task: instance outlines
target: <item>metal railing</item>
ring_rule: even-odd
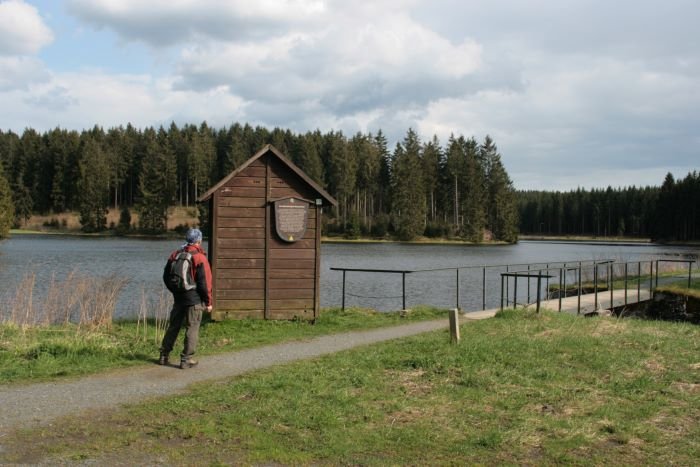
[[[614,300],[616,276],[615,268],[619,269],[616,280],[622,280],[624,295],[622,305],[627,306],[630,302],[629,298],[630,282],[636,283],[636,302],[641,301],[641,291],[642,281],[648,277],[648,285],[649,297],[653,295],[653,290],[658,287],[659,279],[660,263],[684,263],[688,264],[687,287],[691,288],[692,276],[692,267],[696,260],[657,259],[648,261],[616,262],[612,260],[596,261],[591,264],[593,280],[594,309],[598,309],[601,304],[599,297],[601,293],[601,277],[603,277],[605,284],[603,293],[609,293],[609,307],[614,308]],[[562,311],[562,296],[568,296],[568,289],[567,278],[572,271],[575,275],[574,279],[577,283],[576,294],[578,298],[576,310],[579,315],[581,311],[581,297],[584,293],[582,283],[584,263],[580,261],[576,267],[570,267],[566,264],[562,267],[553,268],[549,267],[537,270],[537,274],[532,274],[531,269],[502,274],[501,310],[504,306],[504,297],[506,307],[510,305],[508,293],[508,283],[512,277],[513,283],[513,306],[518,307],[517,282],[518,278],[528,278],[528,288],[531,278],[538,278],[538,292],[536,306],[539,312],[541,297],[539,290],[542,274],[546,273],[551,277],[559,276],[559,282],[557,290],[558,306],[558,311]],[[546,287],[548,299],[552,292],[548,282]],[[531,305],[529,290],[525,306]],[[648,275],[642,268],[642,264],[648,264]],[[630,272],[636,264],[636,274]],[[603,276],[600,270],[601,266],[605,267]]]
[[[642,282],[648,278],[648,288],[650,296],[655,286],[659,285],[659,263],[688,263],[688,288],[691,283],[694,260],[656,259],[641,261],[619,262],[612,259],[583,261],[579,260],[495,265],[484,265],[404,270],[331,267],[332,271],[342,271],[341,308],[346,309],[346,295],[353,295],[347,292],[347,276],[349,272],[360,273],[401,274],[401,295],[374,297],[355,295],[359,297],[377,299],[400,298],[403,310],[407,309],[406,275],[411,274],[445,271],[454,271],[454,308],[460,309],[460,290],[464,285],[459,271],[480,270],[480,295],[481,309],[486,310],[488,289],[487,272],[501,269],[500,307],[509,306],[512,286],[513,306],[537,304],[538,310],[542,297],[542,286],[546,290],[548,299],[552,294],[551,279],[555,279],[558,302],[558,310],[562,311],[562,299],[567,296],[570,284],[575,284],[575,292],[577,296],[577,313],[581,313],[581,296],[593,292],[595,310],[601,305],[600,297],[607,292],[610,298],[610,305],[614,302],[615,283],[616,277],[624,283],[624,306],[629,304],[630,283],[636,286],[636,302],[641,301]],[[518,278],[526,279],[526,301],[518,302]],[[584,271],[592,276],[592,286],[587,285],[584,291]],[[536,293],[536,301],[532,301],[532,282],[537,278]]]
[[[507,273],[518,271],[518,268],[524,268],[530,271],[541,271],[552,268],[557,265],[567,266],[573,264],[584,264],[593,263],[591,261],[568,260],[570,261],[524,263],[489,265],[461,266],[457,267],[434,268],[403,270],[359,268],[330,267],[331,271],[342,271],[341,307],[345,310],[346,300],[346,295],[353,295],[347,292],[347,277],[349,272],[370,273],[401,274],[402,278],[401,296],[376,297],[355,295],[359,297],[376,299],[395,298],[401,298],[402,309],[406,309],[407,298],[406,289],[406,274],[428,273],[443,271],[454,271],[455,276],[454,307],[460,310],[460,290],[463,285],[460,275],[460,271],[476,270],[481,272],[480,277],[480,301],[482,310],[486,310],[489,291],[487,277],[489,271],[503,270]],[[544,278],[548,289],[551,276],[544,274]],[[528,301],[530,300],[531,288],[528,282]],[[506,282],[506,295],[508,295],[510,285]],[[497,300],[497,289],[492,296]]]

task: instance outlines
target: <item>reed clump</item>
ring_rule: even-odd
[[[7,293],[0,298],[0,323],[13,325],[23,328],[34,326],[41,326],[71,324],[92,329],[97,329],[111,326],[119,296],[128,284],[130,279],[113,274],[101,277],[81,275],[73,271],[59,280],[54,273],[46,286],[42,299],[35,294],[37,287],[37,273],[31,272],[25,275],[16,288],[14,294]]]

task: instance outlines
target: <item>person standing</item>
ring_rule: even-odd
[[[167,365],[169,361],[169,355],[173,348],[181,328],[185,328],[184,345],[180,362],[180,369],[186,369],[196,366],[199,362],[192,358],[196,351],[203,310],[211,314],[212,307],[212,276],[209,262],[201,245],[202,239],[202,232],[198,229],[189,229],[186,235],[186,244],[171,254],[164,269],[163,278],[166,286],[173,296],[174,302],[169,318],[169,324],[161,344],[159,365]]]

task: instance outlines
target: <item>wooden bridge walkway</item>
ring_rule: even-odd
[[[649,290],[639,290],[635,288],[624,290],[614,290],[612,294],[608,291],[602,291],[597,293],[597,299],[595,293],[582,294],[580,297],[580,305],[578,296],[565,297],[561,299],[561,309],[559,298],[540,300],[540,308],[545,309],[583,315],[604,310],[609,310],[650,300],[651,296]],[[462,314],[462,318],[470,320],[478,320],[493,317],[500,308],[495,308],[491,309],[471,312],[467,311]],[[525,308],[532,309],[536,308],[536,303],[525,305]]]

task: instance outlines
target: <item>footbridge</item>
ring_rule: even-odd
[[[424,269],[372,269],[331,267],[330,270],[342,272],[341,301],[340,306],[344,309],[349,298],[361,297],[365,299],[392,298],[401,299],[401,310],[410,309],[409,302],[443,307],[448,299],[450,309],[454,308],[474,319],[491,316],[501,308],[520,308],[547,309],[578,314],[588,314],[605,310],[614,310],[650,300],[656,287],[671,283],[689,287],[694,275],[698,274],[694,269],[695,259],[681,258],[676,259],[656,258],[651,260],[626,262],[613,259],[579,260],[557,262],[470,266]],[[389,292],[393,294],[381,297],[362,295],[362,283],[353,282],[353,277],[362,277],[366,288],[367,277],[376,274],[400,277],[400,295],[396,289]],[[407,287],[407,278],[420,275],[425,278],[431,274],[440,276],[435,282],[440,287]],[[440,296],[432,295],[433,289],[439,289]],[[444,295],[451,295],[451,300]]]

